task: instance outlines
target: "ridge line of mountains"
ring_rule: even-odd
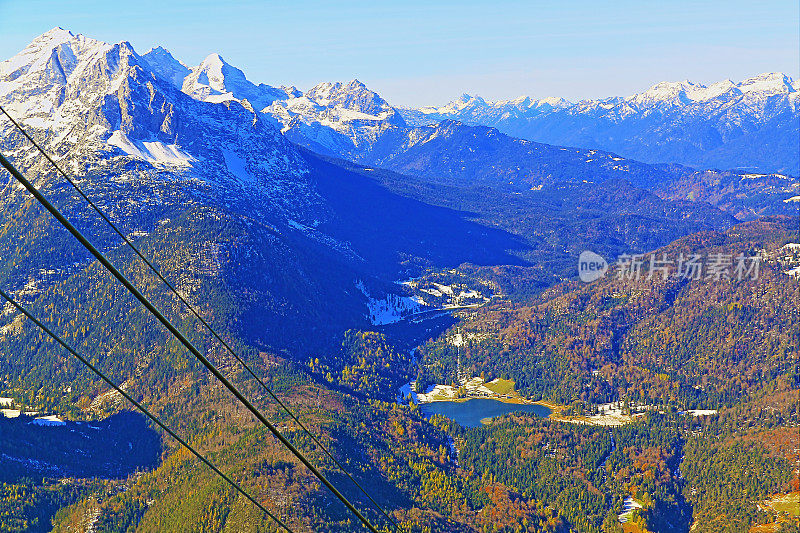
[[[525,96],[510,100],[488,102],[478,96],[465,95],[442,107],[396,108],[356,79],[349,82],[321,83],[303,93],[295,87],[274,87],[250,82],[241,70],[229,64],[215,52],[191,69],[159,46],[140,56],[153,71],[193,98],[207,102],[244,101],[268,117],[289,139],[318,152],[368,162],[382,136],[398,128],[432,126],[449,119],[470,126],[490,126],[511,137],[547,144],[607,151],[646,163],[675,163],[695,168],[738,169],[751,172],[800,174],[796,142],[800,137],[798,110],[800,83],[781,73],[765,73],[737,83],[727,79],[707,86],[690,82],[662,82],[641,93],[626,97],[610,97],[573,103],[558,97],[537,99]],[[33,47],[80,39],[98,48],[108,45],[56,27],[33,41]]]
[[[127,41],[112,45],[56,28],[38,37],[16,56],[0,63],[0,102],[62,162],[121,225],[136,235],[161,235],[178,222],[240,219],[239,252],[266,261],[265,248],[282,257],[280,273],[262,262],[260,297],[247,297],[282,317],[315,324],[329,320],[337,328],[355,317],[363,321],[365,307],[382,308],[376,301],[403,291],[389,282],[429,270],[463,265],[513,265],[533,268],[536,287],[574,276],[574,257],[588,247],[607,257],[653,249],[700,230],[723,230],[742,220],[796,212],[799,181],[787,175],[692,169],[678,164],[649,164],[601,150],[558,146],[512,137],[493,127],[445,120],[432,125],[416,125],[359,81],[320,84],[308,91],[250,83],[242,72],[214,53],[191,70],[160,47],[140,56]],[[20,134],[6,122],[0,123],[0,148],[64,202],[64,210],[103,238],[104,234],[61,185]],[[199,244],[197,274],[218,276],[227,269],[238,291],[246,293],[252,266],[225,254],[233,244],[211,237]],[[35,282],[44,259],[31,251],[0,273],[19,288]],[[20,209],[25,196],[9,183],[1,201],[4,209]],[[316,308],[326,320],[300,318],[310,294],[324,295]],[[20,255],[13,232],[8,232],[0,245],[12,257]],[[87,259],[71,248],[59,252],[79,265]],[[265,318],[258,336],[263,343],[273,334]],[[354,290],[363,280],[366,292]],[[36,243],[45,235],[28,235]],[[198,283],[187,279],[187,290]]]
[[[560,97],[532,98],[526,95],[512,100],[490,101],[466,94],[444,106],[414,108],[394,107],[357,79],[344,83],[320,83],[304,93],[293,87],[273,87],[249,83],[242,72],[228,64],[217,54],[212,54],[190,70],[161,47],[143,55],[154,69],[168,76],[180,71],[184,78],[174,80],[181,89],[197,98],[217,101],[233,98],[250,100],[255,108],[273,116],[281,129],[302,143],[335,152],[338,147],[320,139],[319,126],[325,126],[349,137],[356,147],[379,136],[386,126],[431,126],[447,119],[474,126],[491,126],[512,137],[554,145],[605,150],[647,163],[676,163],[692,167],[726,169],[739,168],[756,172],[800,173],[797,150],[792,149],[792,140],[798,140],[798,108],[800,83],[780,72],[764,73],[736,83],[728,79],[706,86],[686,80],[681,82],[660,82],[644,92],[627,97],[612,97],[572,102]],[[760,150],[747,150],[747,146],[759,146]]]

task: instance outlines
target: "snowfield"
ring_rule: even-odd
[[[30,424],[41,426],[48,426],[52,427],[61,426],[65,426],[67,422],[65,422],[55,415],[49,415],[47,416],[39,417],[30,422]]]
[[[367,297],[367,317],[370,321],[372,325],[386,325],[396,323],[413,314],[422,310],[425,304],[422,300],[415,296],[401,296],[394,294],[388,294],[382,299],[378,299],[371,297],[363,282],[359,279],[355,285],[363,295]]]

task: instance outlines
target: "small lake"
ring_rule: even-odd
[[[456,422],[463,427],[478,427],[482,425],[481,420],[485,418],[492,418],[514,412],[521,412],[530,413],[543,418],[549,416],[551,412],[547,407],[536,404],[520,404],[508,403],[492,399],[471,399],[463,402],[441,401],[420,404],[420,410],[427,417],[436,414],[440,414]]]

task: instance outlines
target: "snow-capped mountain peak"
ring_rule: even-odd
[[[219,54],[213,53],[207,56],[198,66],[194,67],[184,80],[182,87],[184,92],[197,99],[218,102],[237,98],[233,91],[248,93],[247,96],[239,93],[238,98],[247,98],[256,86],[248,81],[241,70],[227,64]]]
[[[192,188],[207,187],[220,197],[250,195],[258,197],[257,205],[283,213],[295,220],[305,220],[302,214],[293,211],[306,201],[313,202],[303,178],[308,169],[299,152],[250,106],[230,100],[215,104],[197,101],[178,90],[164,74],[151,69],[150,63],[169,64],[175,60],[164,50],[155,50],[146,58],[140,57],[129,43],[110,44],[56,29],[39,37],[17,55],[0,64],[0,103],[32,133],[43,138],[47,149],[80,175],[99,171],[105,177],[112,165],[121,165],[113,175],[150,168],[125,179],[146,180],[150,172],[159,172],[177,181],[188,180]],[[0,122],[0,146],[26,170],[43,162],[8,122]],[[212,56],[202,65],[209,74],[209,85],[219,81],[244,83],[236,74],[241,72],[224,64],[218,56]],[[210,79],[221,72],[222,80]]]
[[[104,53],[112,46],[105,43],[79,35],[75,35],[62,28],[54,28],[33,40],[28,46],[15,56],[7,60],[0,62],[0,76],[7,78],[6,83],[0,86],[0,94],[15,89],[14,81],[18,85],[25,82],[22,78],[26,76],[50,76],[66,78],[77,66],[76,56],[84,56],[90,53],[95,55]]]
[[[72,32],[61,27],[55,27],[50,30],[35,38],[26,48],[27,49],[40,48],[52,48],[60,44],[76,40],[85,40],[86,38],[80,34],[75,35]]]
[[[277,100],[263,110],[278,122],[283,133],[295,142],[325,154],[356,159],[356,154],[373,145],[381,135],[394,128],[404,128],[406,124],[399,112],[359,80],[354,79],[349,82],[327,82],[318,84],[303,94],[283,100]]]
[[[687,103],[692,100],[688,95],[698,93],[697,89],[705,88],[702,86],[696,86],[691,82],[687,80],[679,82],[661,82],[654,85],[644,92],[634,95],[628,99],[634,104],[647,105],[651,105],[664,102],[668,102]]]
[[[345,109],[369,116],[376,120],[382,120],[393,119],[393,122],[402,121],[400,117],[388,103],[376,93],[368,89],[366,85],[356,78],[347,83],[337,82],[330,82],[320,83],[305,93],[305,97],[315,102],[322,107]],[[365,116],[360,118],[369,119]]]
[[[37,38],[18,54],[0,64],[0,97],[5,103],[7,109],[31,127],[52,129],[58,135],[71,121],[71,117],[81,117],[86,121],[96,120],[99,112],[96,102],[104,95],[113,93],[119,89],[125,77],[137,68],[144,72],[143,61],[128,42],[123,42],[113,45],[70,32],[61,28],[55,28]]]
[[[727,79],[707,85],[687,80],[657,83],[646,90],[626,97],[612,97],[571,103],[561,98],[536,99],[525,97],[505,101],[487,102],[475,96],[464,95],[444,106],[401,110],[406,122],[413,126],[430,125],[446,119],[456,120],[465,124],[491,126],[513,137],[544,143],[606,150],[649,163],[680,163],[688,166],[726,168],[749,167],[768,172],[798,173],[800,168],[796,147],[798,140],[797,114],[800,107],[800,84],[785,74],[773,72],[752,77],[737,83]]]
[[[187,66],[178,60],[174,58],[170,52],[159,45],[141,56],[146,61],[153,71],[172,83],[176,87],[180,89],[186,76],[191,72]]]
[[[210,54],[184,78],[181,88],[183,92],[198,100],[217,103],[234,100],[239,101],[247,100],[255,110],[262,110],[276,100],[283,99],[293,96],[297,91],[293,88],[278,88],[262,84],[257,85],[248,80],[242,71],[226,62],[218,53]]]
[[[488,101],[479,96],[475,96],[464,93],[457,99],[441,107],[423,107],[416,110],[404,109],[403,116],[414,125],[422,125],[449,118],[467,123],[482,124],[489,124],[495,118],[516,113],[541,112],[564,108],[572,104],[566,100],[558,97],[548,97],[540,99],[524,96],[509,100]],[[467,117],[475,117],[473,122]]]
[[[447,110],[459,111],[470,107],[474,108],[488,105],[483,98],[472,96],[464,92],[459,98],[443,107]]]
[[[687,80],[680,82],[662,82],[653,86],[646,91],[632,96],[627,99],[631,103],[641,105],[658,105],[662,103],[675,103],[685,105],[691,105],[698,102],[706,102],[716,99],[728,100],[742,96],[763,98],[774,95],[782,94],[786,95],[797,91],[796,86],[789,77],[781,73],[766,73],[746,79],[738,84],[728,79],[714,83],[708,86]]]
[[[534,101],[539,105],[548,105],[554,108],[562,108],[571,105],[569,101],[562,97],[547,97]]]
[[[569,106],[570,102],[563,98],[559,97],[547,97],[539,99],[536,99],[529,96],[521,96],[512,100],[495,102],[493,105],[496,107],[502,107],[506,105],[512,105],[520,109],[532,109],[545,108],[549,109],[562,108]]]
[[[777,94],[785,94],[794,93],[800,90],[800,81],[795,81],[785,74],[776,72],[766,73],[746,79],[738,84],[738,88],[744,93],[756,92],[766,96]]]

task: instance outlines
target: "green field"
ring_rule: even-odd
[[[777,512],[782,513],[786,513],[790,516],[796,517],[800,517],[800,493],[792,493],[785,495],[776,497],[766,502],[767,504]]]
[[[496,394],[500,395],[504,395],[513,394],[515,391],[515,382],[512,380],[503,379],[499,379],[497,382],[493,383],[488,382],[483,385]]]

